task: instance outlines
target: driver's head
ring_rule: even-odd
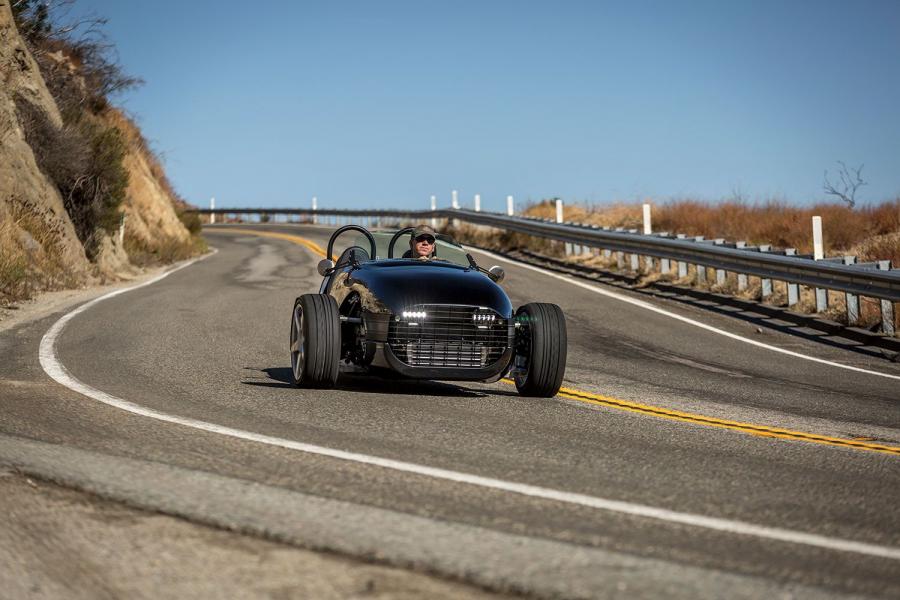
[[[434,230],[430,227],[426,225],[420,225],[415,227],[410,242],[411,251],[414,258],[419,258],[431,256],[434,251],[436,238]]]

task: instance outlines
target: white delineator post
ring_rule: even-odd
[[[430,196],[430,207],[431,211],[435,211],[437,208],[437,200],[435,195]],[[431,221],[431,227],[436,230],[437,227],[437,218],[432,216]]]
[[[480,212],[481,208],[481,198],[480,194],[475,194],[474,199],[474,209],[476,212]]]
[[[215,210],[215,199],[213,196],[210,200],[210,209],[211,211]],[[211,212],[210,217],[210,224],[215,224],[215,214]]]
[[[556,222],[561,224],[563,221],[564,212],[563,207],[563,203],[561,199],[556,199]],[[565,254],[569,257],[572,253],[573,249],[571,243],[565,242]]]
[[[642,206],[643,235],[652,235],[651,209],[651,205],[645,202]],[[646,269],[649,273],[653,268],[653,258],[650,256],[646,256],[645,260]]]
[[[812,216],[814,260],[824,260],[824,247],[822,227],[822,220],[821,216]],[[815,288],[816,308],[816,312],[821,312],[827,309],[827,289]]]
[[[451,205],[453,209],[457,210],[460,208],[458,200],[458,193],[455,189],[452,192],[452,201]]]
[[[313,197],[312,200],[312,210],[314,214],[313,215],[312,220],[313,224],[317,224],[317,216],[315,213],[317,210],[317,197]]]
[[[124,243],[125,223],[126,225],[127,214],[122,213],[121,217],[120,226],[118,232],[118,242],[121,247]]]
[[[507,198],[507,215],[509,216],[513,216],[514,214],[514,199],[512,195],[508,195]]]
[[[819,216],[813,216],[812,219],[813,234],[814,256],[814,260],[822,260],[824,257],[824,248],[822,228],[822,218]]]

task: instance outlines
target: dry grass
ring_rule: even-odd
[[[633,228],[640,228],[642,221],[642,208],[640,204],[613,203],[613,204],[591,206],[576,204],[564,205],[564,221],[580,222],[602,226]],[[556,219],[555,200],[546,200],[529,206],[523,211],[523,215],[548,219]]]
[[[170,238],[163,239],[151,245],[141,238],[127,235],[127,228],[124,243],[124,247],[131,263],[139,267],[146,267],[172,263],[190,258],[210,251],[203,236],[194,236],[183,242]]]
[[[59,247],[58,234],[40,217],[32,206],[12,201],[8,206],[8,213],[0,214],[0,306],[6,306],[33,297],[37,292],[75,287],[83,282],[85,274],[74,272],[65,262]]]
[[[828,255],[858,254],[861,260],[892,260],[895,265],[900,265],[900,198],[876,205],[852,209],[840,204],[824,203],[806,207],[792,206],[784,202],[746,203],[731,201],[716,203],[698,201],[689,199],[653,204],[653,230],[714,238],[721,237],[733,241],[742,240],[752,244],[770,244],[776,247],[796,248],[800,253],[812,253],[811,217],[817,215],[822,217],[826,251]],[[616,227],[641,228],[641,204],[619,204],[588,206],[574,204],[564,207],[564,220]],[[546,201],[527,207],[524,215],[555,219],[555,204],[551,201]]]
[[[29,297],[30,293],[29,262],[27,254],[15,239],[18,232],[10,219],[4,219],[0,224],[0,306],[4,306]]]

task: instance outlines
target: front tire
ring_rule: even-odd
[[[515,384],[520,395],[535,397],[552,397],[557,394],[561,386],[565,370],[567,355],[567,334],[565,318],[559,305],[544,303],[529,303],[519,308],[515,316],[517,325],[516,342],[513,370]]]
[[[341,346],[339,309],[334,298],[326,294],[304,294],[295,300],[291,318],[290,345],[292,380],[296,386],[327,388],[334,387],[338,379]]]

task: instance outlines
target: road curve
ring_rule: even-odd
[[[186,423],[163,422],[101,404],[49,383],[36,364],[38,341],[59,315],[18,332],[18,351],[0,368],[2,378],[42,385],[40,397],[30,402],[15,394],[4,395],[2,433],[73,446],[86,451],[201,472],[435,524],[453,524],[491,539],[493,555],[513,539],[524,545],[516,559],[527,568],[549,560],[528,546],[554,552],[553,562],[565,563],[565,553],[600,552],[637,561],[596,579],[585,570],[569,572],[567,585],[557,583],[552,572],[522,576],[521,588],[511,584],[508,573],[492,585],[490,560],[475,578],[482,585],[541,593],[597,597],[628,589],[687,597],[728,594],[761,597],[779,589],[812,596],[858,594],[880,597],[900,596],[898,559],[853,550],[851,546],[900,549],[900,456],[865,449],[775,438],[671,416],[683,414],[887,447],[900,447],[899,381],[779,354],[508,262],[505,286],[515,306],[528,301],[556,302],[566,312],[570,343],[566,387],[579,393],[548,400],[520,399],[509,384],[479,385],[388,381],[344,373],[336,390],[298,390],[288,384],[287,327],[293,297],[318,288],[314,251],[303,244],[222,227],[206,230],[219,253],[146,287],[105,300],[69,321],[55,343],[55,355],[74,380],[157,414],[177,416]],[[774,332],[671,302],[653,301],[658,307],[731,333],[801,354],[891,375],[900,375],[898,365]],[[797,535],[781,539],[744,530],[729,531],[664,516],[687,515]],[[257,231],[289,233],[323,246],[329,232],[323,228],[258,226]],[[292,443],[282,446],[197,429],[188,422],[205,423]],[[389,467],[393,461],[471,477],[460,481]],[[483,479],[556,492],[559,497],[535,495],[478,484]],[[649,570],[667,573],[651,588],[639,588]],[[652,507],[663,517],[614,509],[618,507]],[[803,542],[802,536],[839,542],[836,548]],[[342,454],[378,458],[383,464],[346,460]],[[633,411],[634,404],[661,409],[660,414]],[[297,450],[300,445],[333,450],[331,454]],[[600,508],[570,498],[603,499]],[[478,554],[470,541],[457,552]],[[591,402],[598,396],[623,404]]]

